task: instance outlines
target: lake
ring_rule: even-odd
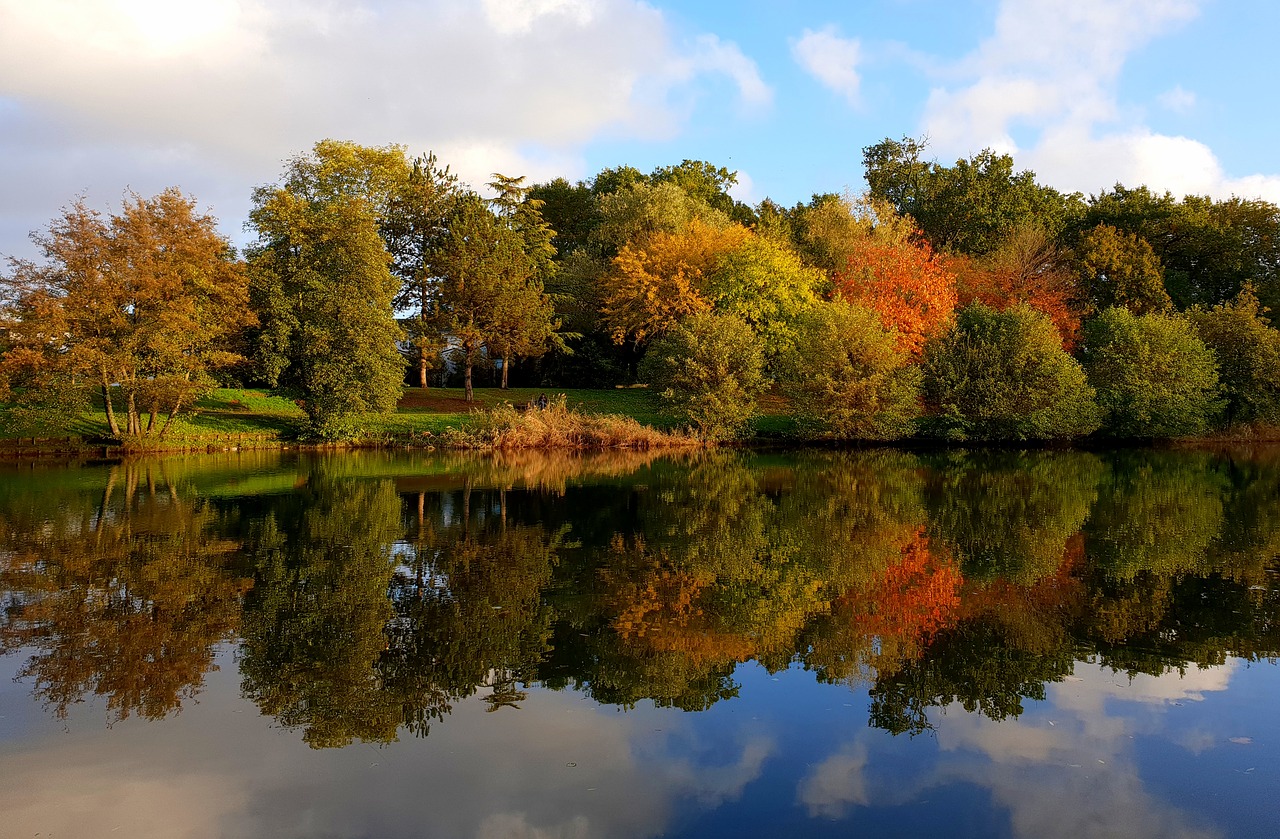
[[[1243,837],[1280,835],[1280,578],[1280,447],[1230,451],[972,452],[847,451],[463,455],[420,452],[247,452],[80,464],[28,462],[0,466],[0,835],[19,837],[773,837],[792,836]]]

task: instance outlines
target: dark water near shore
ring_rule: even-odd
[[[1021,836],[1280,836],[1280,448],[1236,452],[704,453],[693,456],[531,454],[496,458],[358,452],[314,457],[273,453],[167,458],[105,465],[0,465],[0,836],[250,837]]]

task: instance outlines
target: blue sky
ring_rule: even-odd
[[[32,256],[27,236],[78,194],[102,210],[116,207],[128,189],[147,195],[176,184],[221,219],[226,235],[242,245],[251,187],[277,178],[284,160],[326,136],[433,151],[477,187],[493,172],[578,179],[619,163],[644,168],[702,158],[741,172],[740,198],[753,202],[767,196],[789,205],[818,192],[862,189],[861,148],[886,137],[929,136],[931,154],[946,163],[989,147],[1009,152],[1044,183],[1091,194],[1118,182],[1174,191],[1280,199],[1275,39],[1280,32],[1280,3],[1267,0],[751,0],[649,4],[626,0],[0,0],[0,254]]]

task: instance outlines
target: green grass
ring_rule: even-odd
[[[542,393],[551,398],[564,393],[567,407],[580,413],[621,415],[662,431],[675,430],[679,424],[652,391],[642,388],[602,389],[476,388],[474,402],[466,403],[462,388],[406,388],[397,411],[389,415],[370,415],[360,424],[368,438],[445,433],[450,429],[464,429],[474,422],[473,413],[509,403],[519,406],[533,403]],[[302,410],[291,400],[257,389],[217,389],[198,402],[195,412],[175,418],[166,435],[165,444],[177,446],[219,443],[231,434],[266,440],[294,440],[306,419]],[[33,425],[0,418],[0,438],[74,436],[90,439],[107,436],[106,413],[98,407],[78,415]],[[780,400],[767,397],[753,428],[757,435],[769,437],[785,436],[792,425]]]

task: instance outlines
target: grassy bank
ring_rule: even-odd
[[[551,448],[643,448],[691,444],[653,394],[644,389],[546,391],[534,388],[476,389],[474,402],[468,403],[461,389],[434,388],[426,390],[406,389],[394,414],[363,417],[361,437],[355,443],[409,442],[459,448]],[[243,447],[272,447],[297,441],[306,417],[292,400],[255,389],[218,389],[199,402],[194,413],[175,418],[163,441],[145,440],[142,447],[172,449],[238,446]],[[0,424],[0,439],[30,450],[64,448],[66,435],[88,442],[101,441],[108,435],[105,412],[98,408],[51,423],[7,415]],[[555,401],[556,410],[543,412],[522,410],[544,394]]]

